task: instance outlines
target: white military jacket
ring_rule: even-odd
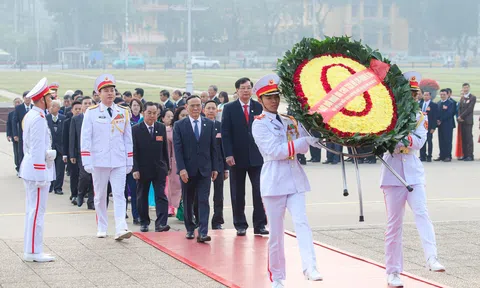
[[[264,162],[261,172],[260,184],[261,196],[278,196],[305,192],[310,190],[309,181],[304,171],[296,157],[297,153],[303,154],[308,151],[309,145],[305,139],[305,133],[302,127],[298,127],[296,121],[288,116],[281,115],[282,124],[276,118],[276,114],[271,113],[264,110],[260,115],[256,116],[252,126],[252,133],[256,144],[263,158]]]
[[[393,154],[386,152],[383,158],[409,185],[425,184],[424,167],[417,155],[419,150],[422,148],[425,143],[427,138],[428,120],[423,114],[419,113],[417,116],[417,128],[408,136],[409,146],[406,148],[402,142],[398,143]],[[382,188],[386,186],[405,186],[382,164],[381,173],[381,182],[380,187]]]
[[[22,161],[19,173],[19,176],[25,180],[34,181],[51,181],[55,180],[55,165],[48,167],[46,163],[47,150],[52,149],[52,141],[50,132],[44,112],[38,107],[34,106],[25,116],[22,122],[23,128],[23,143],[24,157]]]
[[[81,132],[81,154],[83,166],[91,165],[94,167],[115,168],[125,166],[133,166],[133,145],[129,110],[112,103],[112,116],[109,115],[107,108],[102,102],[98,105],[92,106],[86,111],[83,122]]]

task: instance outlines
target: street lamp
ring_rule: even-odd
[[[125,39],[125,45],[124,49],[125,63],[124,68],[128,67],[128,56],[129,52],[128,45],[128,8],[128,0],[125,0]]]
[[[188,20],[187,27],[188,32],[187,33],[187,54],[188,60],[187,58],[186,77],[186,91],[193,94],[193,83],[192,66],[192,62],[191,39],[191,28],[192,24],[191,13],[193,11],[204,11],[208,10],[208,7],[197,7],[199,6],[192,7],[192,0],[186,0],[186,6],[171,6],[170,9],[177,11],[187,11],[187,15]]]

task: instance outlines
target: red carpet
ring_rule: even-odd
[[[193,240],[185,240],[185,232],[145,233],[134,233],[137,237],[153,246],[221,283],[229,287],[253,287],[257,288],[270,287],[267,268],[267,237],[257,237],[252,234],[248,234],[244,237],[236,237],[236,230],[218,230],[209,232],[213,240],[208,244],[201,244]],[[381,264],[346,253],[326,245],[315,243],[318,270],[324,277],[324,281],[314,282],[304,280],[301,265],[301,261],[295,235],[286,233],[285,246],[287,266],[287,279],[285,283],[286,287],[318,287],[331,288],[353,287],[360,288],[383,287],[387,288],[385,272],[384,268]],[[447,287],[406,273],[402,277],[405,287],[411,288],[436,287]]]

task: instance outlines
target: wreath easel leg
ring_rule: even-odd
[[[359,200],[360,211],[359,222],[364,222],[363,205],[363,198],[361,184],[359,169],[358,164],[358,159],[357,157],[353,157],[354,162],[355,166],[357,182],[357,185]],[[354,155],[358,155],[356,147],[352,147],[352,154]]]

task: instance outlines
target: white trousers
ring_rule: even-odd
[[[126,221],[126,200],[124,195],[126,179],[126,167],[108,168],[98,167],[94,167],[94,173],[92,174],[94,189],[94,203],[97,219],[97,226],[98,232],[107,232],[108,225],[107,204],[107,191],[108,181],[110,181],[113,196],[115,227],[116,233],[119,233],[128,229]]]
[[[437,252],[434,228],[428,214],[426,204],[425,185],[413,185],[414,190],[410,192],[404,187],[399,187],[393,186],[383,187],[387,214],[387,226],[385,234],[385,250],[386,272],[387,274],[403,272],[403,249],[402,245],[403,223],[406,201],[415,215],[414,216],[416,225],[422,244],[426,261],[432,256],[437,256]]]
[[[35,186],[35,181],[24,180],[24,184],[26,193],[26,209],[24,235],[24,253],[38,254],[43,253],[43,247],[44,217],[46,209],[47,198],[49,193],[49,186],[39,188]]]
[[[312,233],[308,223],[305,205],[305,193],[298,193],[294,194],[279,196],[266,196],[261,198],[265,207],[269,224],[270,232],[268,244],[269,248],[268,269],[271,281],[280,280],[285,280],[286,276],[286,269],[284,247],[284,218],[285,210],[288,209],[291,215],[294,225],[302,261],[302,267],[304,272],[309,269],[316,268],[316,258],[313,243]]]

